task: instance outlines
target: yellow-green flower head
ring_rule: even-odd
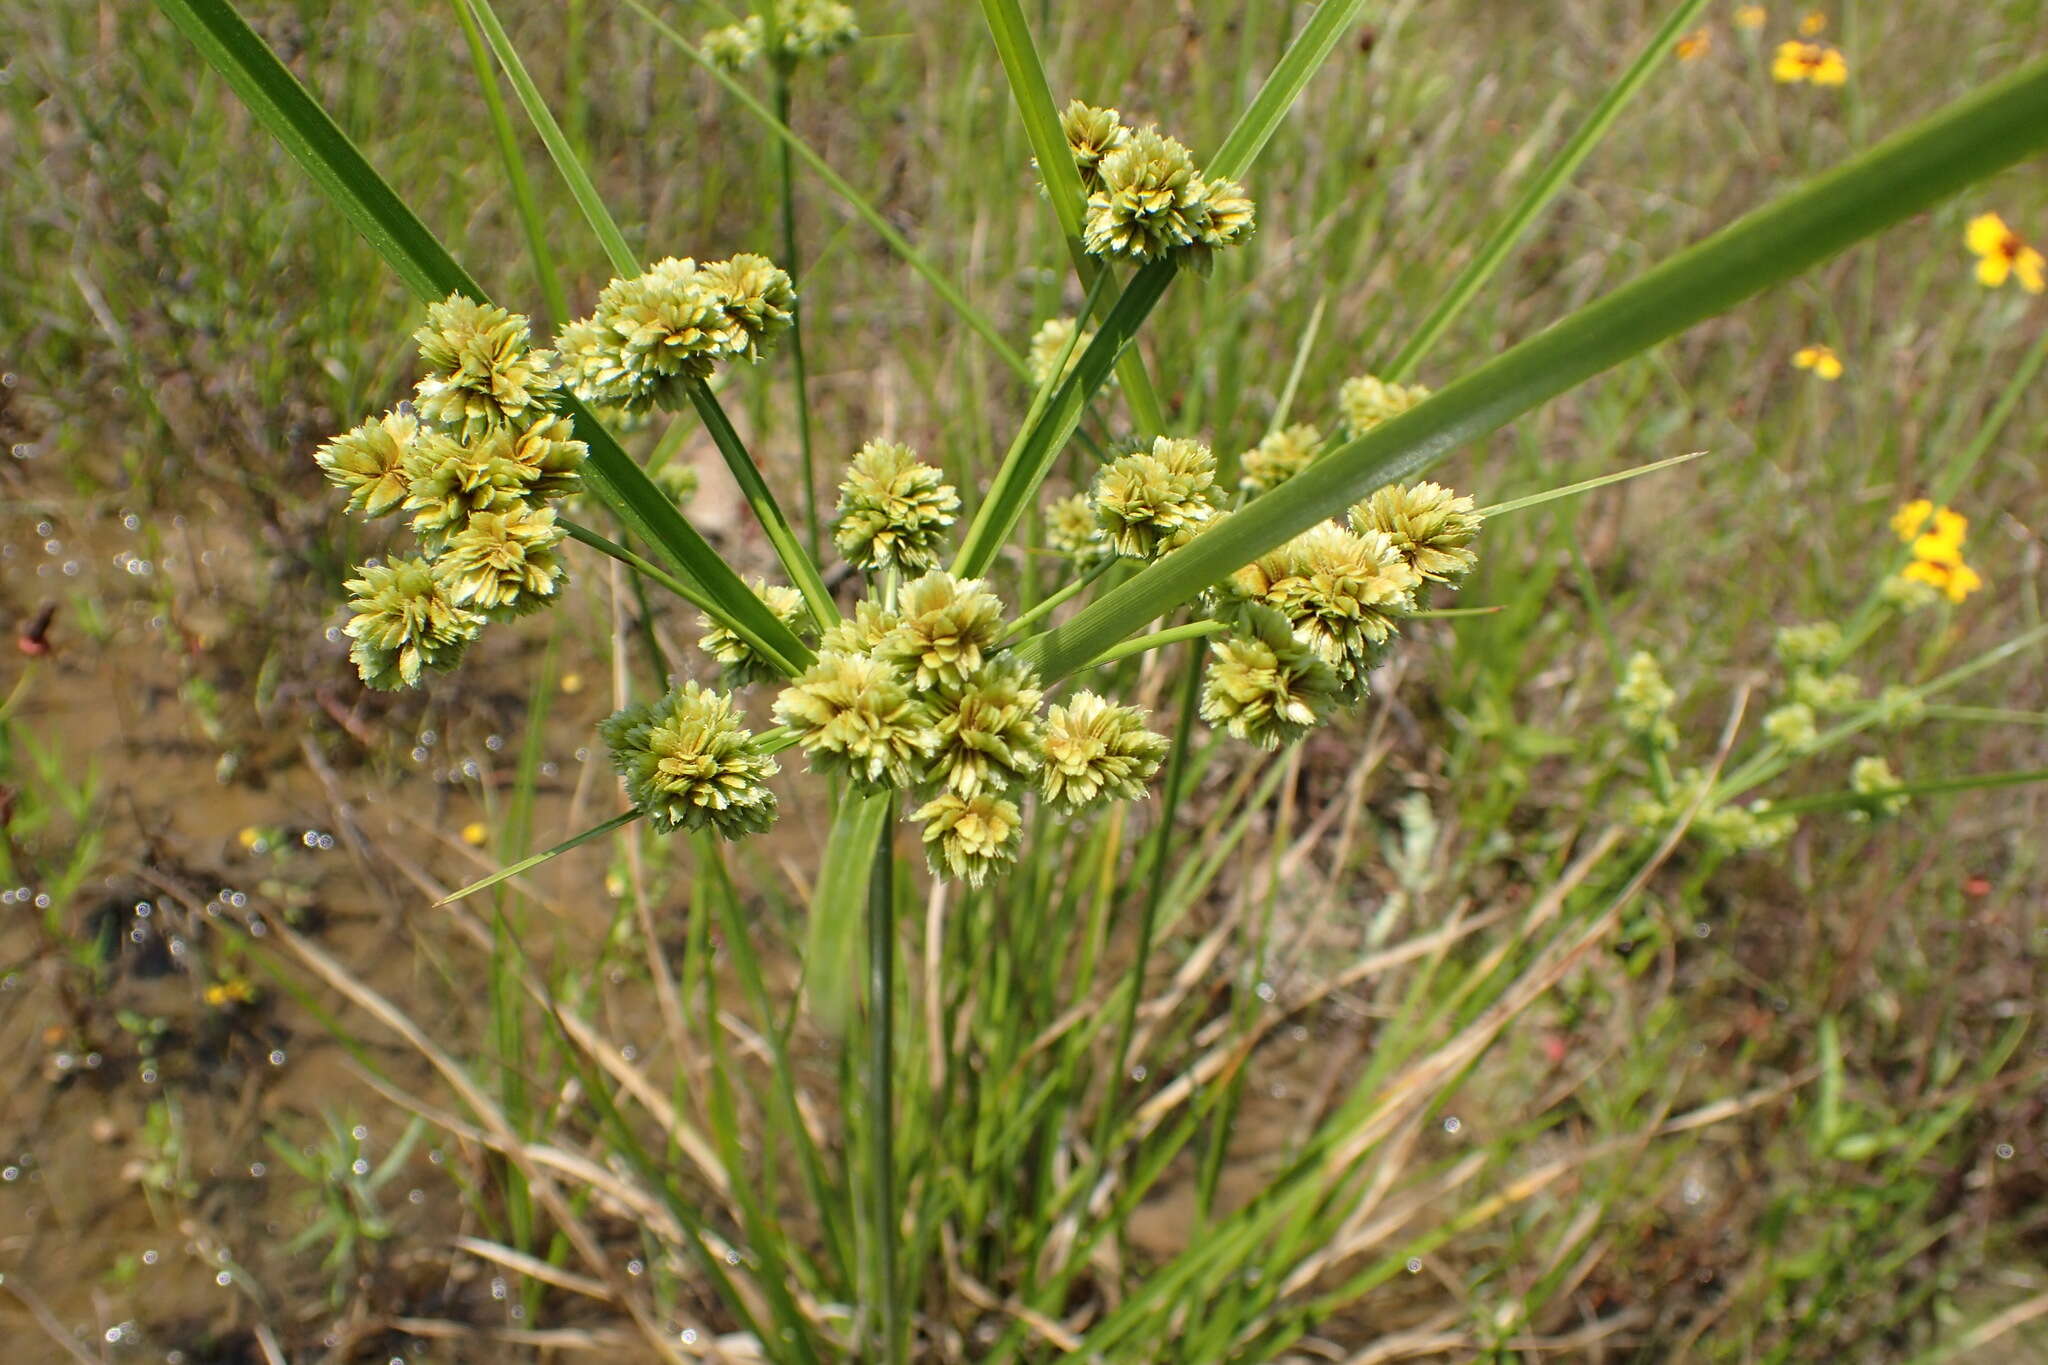
[[[1881,723],[1892,729],[1906,728],[1925,718],[1926,700],[1916,688],[1902,684],[1891,684],[1882,689],[1876,701],[1877,710]]]
[[[981,579],[959,579],[944,571],[933,571],[902,586],[896,603],[902,623],[881,642],[877,652],[901,667],[917,689],[963,683],[980,670],[1001,634],[1002,603]]]
[[[721,681],[729,688],[739,688],[755,683],[779,680],[783,675],[779,668],[762,657],[754,647],[738,635],[706,614],[699,614],[699,624],[704,629],[698,640],[700,648],[721,665]],[[782,623],[795,630],[806,617],[802,594],[792,587],[766,584],[757,578],[751,585],[756,595]]]
[[[1086,494],[1076,493],[1056,500],[1046,506],[1044,515],[1048,548],[1072,560],[1076,568],[1093,568],[1111,557],[1092,503]]]
[[[1886,760],[1880,756],[1865,756],[1857,759],[1852,766],[1850,778],[1852,791],[1868,799],[1862,809],[1853,813],[1867,819],[1873,816],[1890,816],[1898,814],[1907,805],[1909,798],[1894,791],[1903,783]]]
[[[1405,412],[1428,397],[1430,391],[1423,385],[1391,384],[1369,374],[1348,379],[1340,388],[1339,402],[1347,432],[1354,438]]]
[[[432,565],[420,558],[405,558],[384,564],[372,563],[359,567],[357,577],[346,581],[352,616],[344,630],[351,640],[350,656],[366,685],[384,691],[417,685],[423,672],[453,669],[484,623],[482,616],[455,603]]]
[[[970,886],[980,887],[993,869],[1017,859],[1022,821],[1018,805],[996,792],[984,792],[968,798],[948,791],[920,808],[910,817],[924,825],[922,836],[929,864],[935,875],[966,880]]]
[[[827,650],[820,651],[811,667],[785,687],[773,705],[776,718],[795,732],[814,769],[841,773],[871,787],[903,788],[915,781],[939,740],[926,707],[911,691],[902,672],[889,662],[871,655]]]
[[[525,317],[452,293],[446,300],[429,306],[426,324],[413,334],[427,372],[416,387],[418,413],[424,420],[472,437],[504,424],[524,424],[546,410],[547,395],[554,386],[550,353],[530,348],[530,323]]]
[[[1337,679],[1332,667],[1289,629],[1285,620],[1270,610],[1254,609],[1248,615],[1253,634],[1245,637],[1227,636],[1211,643],[1212,658],[1204,681],[1200,707],[1201,718],[1237,737],[1269,750],[1304,736],[1322,720],[1336,701]]]
[[[1278,610],[1296,635],[1334,670],[1341,698],[1348,704],[1364,696],[1367,675],[1387,640],[1396,632],[1398,619],[1414,611],[1414,591],[1421,581],[1390,536],[1378,531],[1354,532],[1334,522],[1324,522],[1234,573],[1225,592]]]
[[[1676,692],[1667,682],[1656,659],[1646,651],[1637,651],[1629,660],[1623,681],[1616,693],[1623,725],[1629,732],[1649,739],[1660,748],[1669,749],[1676,744],[1677,734],[1669,714],[1676,700]]]
[[[1032,670],[1012,659],[998,657],[960,684],[937,688],[926,700],[939,738],[924,778],[963,796],[1006,791],[1028,779],[1040,767],[1043,727],[1037,712],[1043,696]]]
[[[1322,433],[1313,425],[1299,424],[1267,434],[1259,443],[1243,454],[1240,460],[1240,487],[1251,494],[1260,494],[1277,487],[1307,467],[1313,460],[1322,443]]]
[[[683,406],[687,381],[709,377],[718,358],[744,351],[748,338],[726,313],[724,297],[706,286],[693,259],[665,258],[642,275],[608,283],[591,318],[569,327],[559,339],[579,395],[589,402],[613,403],[632,411]]]
[[[901,624],[900,614],[869,598],[858,603],[853,614],[843,618],[825,630],[819,644],[819,651],[862,654],[875,652],[881,645]]]
[[[1764,851],[1784,843],[1797,829],[1796,815],[1774,813],[1770,800],[1759,800],[1748,806],[1728,805],[1701,812],[1694,825],[1712,842],[1737,851]]]
[[[821,59],[842,52],[860,38],[860,29],[854,10],[838,0],[794,0],[783,12],[782,48],[790,60]]]
[[[314,458],[326,479],[349,493],[348,509],[367,517],[379,517],[399,507],[406,495],[409,485],[401,465],[418,432],[418,422],[407,404],[379,418],[370,419],[348,432],[330,439],[316,450]]]
[[[1823,674],[1803,668],[1793,674],[1790,690],[1792,698],[1819,711],[1842,711],[1854,706],[1862,699],[1863,687],[1862,680],[1854,674],[1846,673]]]
[[[565,580],[567,571],[554,549],[565,536],[552,509],[520,506],[507,510],[477,513],[449,540],[434,562],[453,602],[501,620],[528,613],[550,603]]]
[[[1805,752],[1814,745],[1819,736],[1813,707],[1801,702],[1791,702],[1777,708],[1767,714],[1764,721],[1764,731],[1773,741],[1794,752]]]
[[[1483,518],[1474,510],[1473,499],[1426,480],[1414,485],[1387,485],[1350,509],[1350,522],[1358,532],[1381,531],[1393,541],[1408,564],[1424,579],[1448,583],[1466,575],[1476,562],[1476,555],[1469,547],[1481,528]]]
[[[1207,274],[1213,264],[1213,251],[1239,244],[1250,236],[1255,226],[1255,206],[1240,183],[1233,180],[1199,180],[1185,213],[1194,239],[1184,252],[1184,262],[1199,274]]]
[[[866,573],[893,567],[918,574],[937,566],[945,532],[954,523],[961,500],[937,468],[922,462],[908,446],[885,440],[870,440],[855,455],[839,488],[838,516],[834,526],[834,542],[850,564]]]
[[[1825,666],[1839,653],[1843,642],[1842,628],[1835,622],[1824,621],[1780,628],[1775,634],[1774,647],[1778,658],[1792,668],[1813,668]]]
[[[1084,245],[1091,254],[1146,263],[1195,241],[1196,229],[1189,216],[1207,193],[1189,150],[1179,142],[1149,127],[1129,131],[1127,138],[1101,158],[1097,170],[1101,184],[1089,196],[1083,235]]]
[[[1215,516],[1215,459],[1209,447],[1189,438],[1156,437],[1151,448],[1124,455],[1106,465],[1097,477],[1091,494],[1097,521],[1112,552],[1125,558],[1152,559],[1180,545]]]
[[[533,502],[534,468],[513,458],[513,441],[503,432],[468,441],[440,432],[422,430],[414,439],[402,461],[401,472],[408,486],[403,506],[411,514],[410,527],[434,553],[478,514],[524,507]]]
[[[1100,164],[1104,158],[1129,140],[1131,132],[1122,122],[1116,109],[1091,106],[1076,98],[1070,102],[1061,115],[1061,126],[1079,172],[1085,190],[1093,192],[1103,187]]]
[[[715,296],[737,336],[732,353],[751,361],[757,360],[764,343],[791,324],[797,299],[791,276],[764,256],[743,252],[727,260],[708,263],[699,268],[697,283]]]
[[[1135,800],[1141,798],[1169,748],[1167,738],[1146,728],[1144,712],[1136,707],[1117,705],[1095,693],[1085,690],[1075,693],[1069,702],[1051,707],[1045,721],[1039,789],[1043,798],[1061,810],[1079,811],[1108,800]]]
[[[735,72],[751,66],[761,55],[764,31],[761,17],[753,15],[740,22],[709,30],[699,39],[699,49],[706,58],[723,70]]]
[[[630,799],[661,832],[708,829],[729,840],[768,829],[775,816],[778,800],[766,781],[779,770],[773,757],[760,751],[751,733],[741,724],[731,699],[690,680],[653,703],[630,706],[601,721],[598,728]]]
[[[1031,338],[1027,354],[1027,375],[1034,389],[1044,386],[1053,375],[1054,368],[1079,326],[1077,319],[1070,317],[1051,318],[1040,325]],[[1095,336],[1094,329],[1084,332],[1058,375],[1063,381],[1072,371]]]

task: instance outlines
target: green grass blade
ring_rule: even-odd
[[[1038,171],[1082,287],[1091,289],[1107,267],[1086,252],[1082,244],[1085,191],[1064,134],[1047,75],[1017,0],[981,0],[981,6],[1037,163]],[[1164,413],[1140,353],[1133,348],[1119,355],[1116,370],[1136,424],[1142,434],[1157,435],[1164,431]]]
[[[548,309],[550,323],[558,328],[572,317],[561,277],[546,237],[544,221],[518,146],[516,134],[491,62],[490,52],[466,0],[456,0],[454,7],[487,110],[539,284]]]
[[[1170,257],[1143,267],[1132,278],[1093,339],[1034,424],[997,471],[964,539],[953,571],[974,577],[986,571],[1035,497],[1036,491],[1077,427],[1091,396],[1100,388],[1177,271]]]
[[[376,172],[348,138],[226,0],[159,0],[159,5],[259,119],[422,301],[436,301],[453,292],[486,301],[489,296]],[[582,404],[564,390],[557,401],[590,451],[585,473],[601,499],[681,577],[700,586],[713,614],[726,624],[744,625],[751,638],[772,643],[772,653],[796,670],[809,662],[810,652],[731,569]]]
[[[1823,794],[1772,802],[1772,813],[1802,814],[1863,807],[1891,798],[1935,795],[2048,782],[2048,768],[1969,775],[1901,784],[1865,792],[1848,791]]]
[[[1567,183],[1655,70],[1668,65],[1674,41],[1705,5],[1706,0],[1681,0],[1662,27],[1651,37],[1631,65],[1610,88],[1583,125],[1504,216],[1463,271],[1441,295],[1425,319],[1382,374],[1390,381],[1404,380],[1510,254],[1512,248]]]
[[[487,877],[448,894],[434,903],[438,908],[492,887],[618,829],[640,818],[643,812],[635,808],[624,812],[596,826],[581,832],[547,850],[532,855],[497,871]]]
[[[712,62],[674,28],[638,0],[625,0],[627,7],[638,14],[683,55],[710,75],[737,103],[778,137],[808,168],[933,289],[940,299],[974,330],[1011,369],[1020,375],[1029,373],[1025,357],[996,327],[987,315],[973,305],[957,285],[943,275],[884,217],[880,210],[831,167],[824,158],[751,92]]]
[[[1208,163],[1207,170],[1212,177],[1243,179],[1266,146],[1296,98],[1364,9],[1364,0],[1325,0],[1293,40],[1259,91]]]
[[[1248,561],[1393,481],[1418,475],[1453,451],[1590,377],[1772,286],[2048,145],[2048,59],[2038,59],[1740,220],[1504,353],[1407,412],[1359,437],[1092,603],[1068,621],[1019,647],[1047,680],[1058,679]]]
[[[791,581],[803,595],[812,620],[822,629],[839,620],[839,611],[817,565],[789,521],[715,396],[705,383],[692,380],[687,389],[694,406]]]
[[[886,795],[844,794],[831,826],[811,905],[803,963],[805,990],[813,1014],[829,1031],[842,1032],[853,1000],[852,987],[858,979],[857,951],[871,868],[882,832],[889,822],[891,801]]]
[[[1708,451],[1698,450],[1580,481],[1567,485],[1499,503],[1480,509],[1478,515],[1489,518],[1523,510],[1665,470],[1705,456]]]
[[[476,18],[513,87],[517,97],[547,149],[579,209],[599,239],[616,274],[628,277],[639,273],[638,261],[599,195],[592,180],[560,128],[511,41],[489,0],[461,0]]]

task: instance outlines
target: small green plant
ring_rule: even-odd
[[[295,1254],[321,1247],[320,1267],[327,1277],[329,1302],[339,1307],[354,1291],[360,1276],[374,1264],[380,1246],[392,1237],[395,1227],[383,1207],[381,1192],[403,1170],[427,1128],[423,1119],[413,1118],[381,1160],[371,1161],[369,1129],[352,1117],[331,1112],[322,1115],[320,1133],[311,1145],[299,1145],[277,1131],[266,1132],[263,1139],[285,1167],[306,1183],[298,1198],[306,1212],[307,1224],[286,1243],[286,1251]]]

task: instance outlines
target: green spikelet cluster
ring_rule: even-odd
[[[1226,604],[1233,599],[1277,612],[1294,635],[1332,670],[1341,700],[1351,705],[1365,696],[1367,676],[1403,617],[1415,611],[1415,591],[1421,581],[1389,537],[1377,531],[1357,532],[1327,521],[1235,572],[1220,595]]]
[[[937,468],[921,462],[908,446],[884,440],[868,441],[853,458],[839,489],[838,513],[833,532],[835,545],[850,564],[866,573],[893,567],[916,574],[936,567],[945,532],[954,523],[961,500]]]
[[[1436,483],[1426,481],[1413,485],[1386,485],[1350,509],[1350,525],[1361,534],[1384,534],[1419,577],[1438,583],[1453,583],[1468,574],[1478,558],[1470,548],[1483,523],[1469,496],[1460,496]]]
[[[1093,485],[1092,500],[1098,525],[1110,550],[1121,557],[1150,560],[1183,544],[1217,515],[1214,453],[1206,445],[1188,438],[1156,437],[1150,448],[1124,455],[1104,467]]]
[[[720,362],[730,359],[756,360],[767,342],[791,322],[796,299],[789,276],[762,256],[743,255],[701,265],[689,258],[666,257],[639,276],[611,281],[601,293],[593,315],[567,325],[556,341],[562,370],[585,402],[617,406],[629,412],[678,409],[687,403],[689,384],[708,378]]]
[[[710,829],[728,840],[767,829],[775,817],[777,800],[766,781],[779,770],[775,759],[760,750],[751,733],[741,725],[731,699],[687,681],[652,703],[626,707],[599,724],[599,732],[624,783],[629,800],[661,831]]]
[[[351,656],[366,685],[381,689],[416,685],[424,673],[452,668],[484,622],[518,617],[557,599],[566,574],[556,549],[564,537],[553,504],[579,490],[586,451],[568,420],[552,409],[559,364],[553,353],[532,348],[527,318],[457,294],[430,307],[415,336],[424,370],[412,400],[320,445],[313,458],[326,478],[348,493],[348,510],[370,518],[403,512],[423,555],[363,566],[349,583]]]
[[[1166,738],[1146,728],[1144,712],[1136,707],[1117,705],[1089,690],[1078,691],[1067,704],[1052,706],[1047,715],[1042,742],[1041,793],[1055,808],[1072,813],[1109,801],[1140,799],[1169,749]]]
[[[777,680],[782,676],[781,669],[766,659],[746,640],[708,615],[699,614],[699,647],[721,666],[721,679],[726,686],[733,688]],[[755,593],[779,621],[796,631],[808,619],[801,592],[783,585],[769,585],[756,579],[751,585]]]
[[[1284,618],[1269,609],[1249,613],[1247,634],[1220,638],[1210,644],[1213,657],[1204,680],[1200,705],[1201,718],[1240,739],[1270,750],[1303,737],[1330,715],[1337,701],[1337,677],[1327,662],[1289,629]]]
[[[851,46],[861,36],[857,17],[850,7],[835,0],[783,0],[779,10],[780,60],[788,65],[829,57]],[[712,62],[729,71],[742,70],[757,62],[767,46],[766,27],[762,17],[756,13],[737,23],[707,31],[700,39],[700,50]]]
[[[1240,458],[1240,488],[1254,495],[1269,491],[1290,479],[1307,467],[1314,459],[1322,443],[1322,433],[1313,425],[1299,424],[1270,433]]]
[[[1388,420],[1405,412],[1427,397],[1430,391],[1424,386],[1389,383],[1369,374],[1348,379],[1340,388],[1339,403],[1348,435],[1355,438]]]
[[[1144,264],[1173,254],[1187,267],[1206,274],[1215,250],[1243,242],[1255,228],[1255,206],[1240,184],[1228,179],[1206,179],[1186,146],[1150,125],[1138,127],[1125,124],[1117,110],[1090,106],[1076,100],[1062,114],[1062,127],[1088,197],[1082,239],[1090,254]]]

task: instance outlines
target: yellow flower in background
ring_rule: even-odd
[[[1736,7],[1733,18],[1735,25],[1739,28],[1750,31],[1759,30],[1767,21],[1767,13],[1764,6],[1753,4],[1744,4]]]
[[[1795,352],[1792,362],[1796,368],[1812,371],[1819,379],[1831,382],[1840,378],[1844,371],[1844,367],[1840,359],[1830,347],[1820,344],[1809,344]]]
[[[1846,61],[1840,51],[1828,45],[1789,40],[1778,45],[1772,67],[1772,77],[1780,83],[1809,82],[1818,86],[1840,86],[1846,82],[1848,71]]]
[[[1817,9],[1808,12],[1799,21],[1798,30],[1802,36],[1813,37],[1824,31],[1828,22],[1825,13]]]
[[[463,827],[460,836],[463,842],[473,847],[479,847],[486,843],[489,837],[489,828],[483,821],[473,821]]]
[[[256,989],[247,979],[231,976],[207,985],[202,993],[205,1004],[217,1010],[233,1005],[254,1003],[257,997]]]
[[[1983,586],[1983,580],[1977,572],[1961,560],[1959,553],[1949,560],[1916,559],[1903,569],[1900,576],[1906,581],[1926,584],[1942,592],[1951,603],[1961,603],[1970,594]]]
[[[1893,514],[1890,524],[1895,533],[1902,542],[1910,543],[1918,536],[1933,514],[1934,508],[1930,500],[1922,498],[1907,501]]]
[[[1702,27],[1680,38],[1675,45],[1676,58],[1682,62],[1692,62],[1711,49],[1712,35],[1709,29]]]
[[[2000,288],[2010,276],[2016,276],[2022,288],[2030,293],[2038,294],[2048,287],[2048,263],[2041,252],[2024,241],[1995,212],[1974,216],[1967,225],[1965,238],[1968,249],[1979,258],[1976,269],[1977,279],[1988,288]]]

